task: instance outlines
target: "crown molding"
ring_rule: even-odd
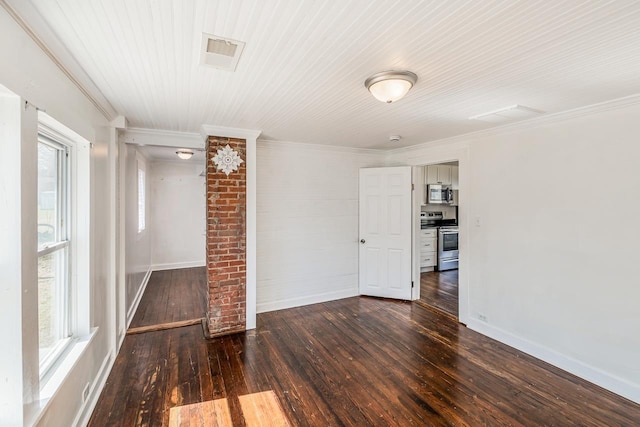
[[[87,73],[68,50],[34,7],[29,1],[15,0],[0,0],[0,4],[14,20],[29,36],[63,73],[89,100],[102,114],[109,121],[114,120],[119,114],[114,108]]]
[[[306,143],[287,141],[272,140],[266,139],[258,139],[258,149],[268,149],[281,147],[282,148],[292,149],[311,150],[331,152],[342,152],[358,154],[377,155],[384,155],[388,153],[388,150],[339,146],[334,145]]]
[[[143,146],[148,145],[186,148],[199,149],[204,149],[204,142],[198,133],[191,133],[165,130],[161,130],[142,128],[128,128],[122,133],[121,140],[126,143]]]
[[[628,107],[640,104],[640,94],[632,95],[582,107],[546,115],[479,131],[472,132],[441,139],[429,141],[409,146],[387,151],[387,154],[394,155],[416,151],[424,148],[450,144],[466,142],[470,139],[477,138],[482,138],[501,135],[514,132],[538,128],[543,125],[557,123],[568,120]]]
[[[256,140],[262,132],[261,130],[257,130],[238,128],[220,126],[205,124],[201,126],[200,136],[206,141],[209,136],[216,136],[249,140]]]
[[[122,130],[126,130],[128,126],[128,122],[125,116],[117,116],[117,117],[113,119],[110,123],[111,127]]]

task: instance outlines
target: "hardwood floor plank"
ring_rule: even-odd
[[[468,329],[440,312],[428,310],[417,304],[364,297],[357,297],[257,315],[257,330],[205,341],[200,325],[127,336],[90,421],[89,426],[125,425],[169,426],[171,408],[226,397],[233,426],[250,425],[242,404],[242,396],[273,390],[285,418],[294,426],[359,426],[363,425],[400,426],[503,426],[557,425],[562,426],[639,426],[640,406],[550,365]],[[202,417],[197,412],[190,412],[196,426]]]
[[[276,396],[273,391],[267,391],[263,392],[255,393],[239,396],[240,403],[247,427],[288,427],[291,425],[284,414]]]
[[[206,303],[206,266],[173,270],[154,271],[151,275],[145,292],[139,304],[130,326],[132,328],[183,321],[204,317],[207,308]]]
[[[171,408],[168,426],[173,427],[233,427],[226,398],[216,400],[181,406]]]
[[[193,319],[179,321],[169,322],[159,324],[129,328],[126,333],[128,335],[144,333],[176,328],[187,326],[198,325],[202,323],[203,318],[199,318]]]
[[[436,271],[432,272],[425,272],[420,275],[420,301],[427,305],[443,311],[451,315],[456,319],[458,316],[458,270],[450,270],[440,272]]]

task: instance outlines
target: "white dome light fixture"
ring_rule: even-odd
[[[371,92],[374,97],[382,102],[391,103],[396,101],[404,97],[417,81],[417,75],[409,71],[384,71],[370,76],[365,82],[365,87]]]
[[[193,155],[195,153],[191,150],[185,149],[181,149],[177,151],[176,152],[176,153],[180,159],[186,160],[190,159]]]

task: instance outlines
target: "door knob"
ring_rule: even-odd
[[[365,239],[361,239],[360,242],[360,243],[364,244],[365,243]]]

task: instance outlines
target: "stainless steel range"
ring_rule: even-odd
[[[458,268],[458,256],[459,252],[458,243],[458,227],[455,219],[444,219],[443,212],[438,211],[434,212],[420,212],[421,228],[438,228],[437,249],[437,271],[449,270]]]
[[[438,264],[437,266],[439,271],[454,269],[458,269],[458,257],[459,253],[458,242],[458,226],[440,226],[438,230]]]

